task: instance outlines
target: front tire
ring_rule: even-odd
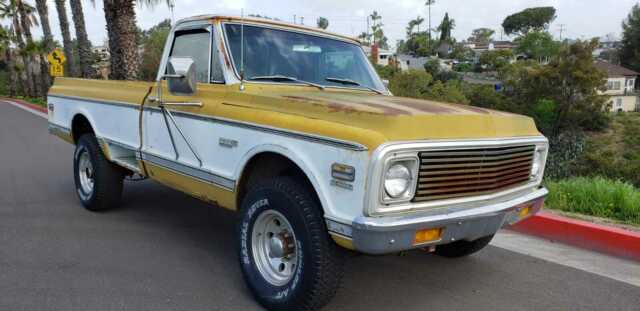
[[[463,240],[444,245],[436,246],[435,254],[443,257],[452,258],[456,258],[468,256],[477,252],[481,250],[489,244],[494,236],[493,235],[481,238],[472,241],[465,241]]]
[[[279,177],[253,187],[243,201],[241,208],[241,217],[238,229],[238,246],[241,269],[246,283],[257,300],[269,310],[317,310],[329,302],[338,290],[343,272],[344,255],[328,234],[321,208],[312,190],[302,186],[294,179],[286,177]]]
[[[124,176],[123,170],[106,159],[94,135],[92,134],[83,134],[78,141],[74,155],[74,176],[76,191],[79,199],[84,207],[91,211],[101,211],[113,208],[119,205],[122,193]]]

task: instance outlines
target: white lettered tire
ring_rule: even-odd
[[[242,203],[238,228],[238,246],[241,269],[246,283],[257,300],[269,310],[317,310],[330,301],[338,290],[343,272],[344,254],[332,240],[327,231],[322,210],[314,193],[295,179],[287,177],[278,177],[252,187]]]

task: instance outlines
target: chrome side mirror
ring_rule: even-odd
[[[197,90],[197,86],[196,65],[192,58],[188,57],[171,57],[167,65],[167,74],[162,77],[167,80],[169,92],[173,95],[180,96],[187,96],[194,95]]]

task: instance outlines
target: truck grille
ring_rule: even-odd
[[[535,146],[524,146],[498,147],[492,148],[439,150],[420,152],[420,165],[417,189],[413,202],[421,202],[474,196],[490,194],[498,192],[527,183],[530,179],[530,172],[534,156]]]

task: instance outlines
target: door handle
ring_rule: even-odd
[[[184,107],[203,107],[203,104],[200,102],[166,102],[159,99],[158,97],[151,96],[147,98],[150,103],[157,103],[159,107],[160,106],[165,106]]]
[[[200,102],[165,102],[159,101],[159,105],[164,106],[186,107],[203,107],[203,104]]]

